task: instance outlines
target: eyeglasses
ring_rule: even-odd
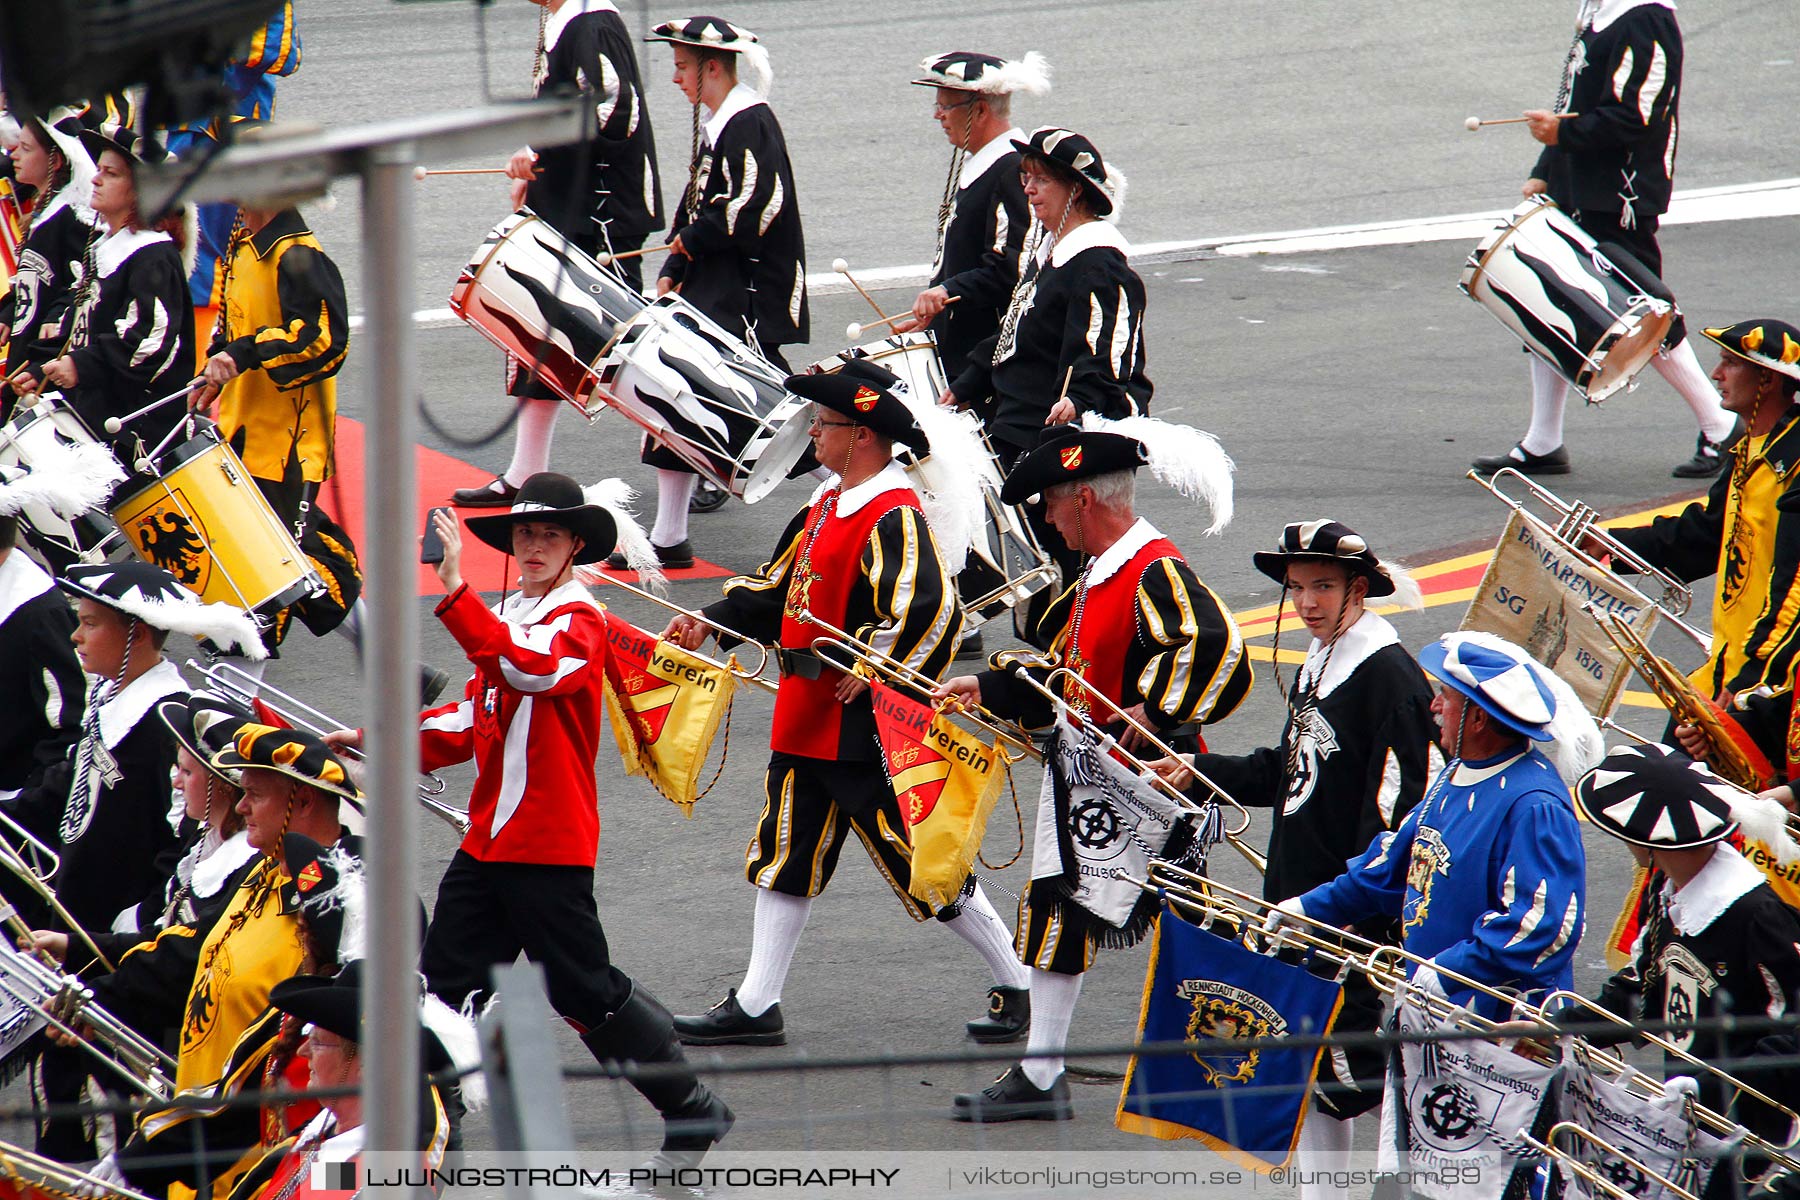
[[[858,423],[851,421],[831,421],[825,420],[815,415],[810,422],[810,428],[845,427],[853,427]]]
[[[973,97],[950,104],[940,102],[934,103],[933,108],[934,115],[940,115],[971,106],[979,102],[979,98]]]
[[[1046,172],[1041,172],[1026,170],[1021,170],[1019,175],[1021,187],[1042,187],[1047,184],[1062,184],[1056,175]]]

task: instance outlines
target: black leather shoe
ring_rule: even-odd
[[[685,569],[695,566],[695,558],[690,540],[686,539],[671,547],[652,546],[656,553],[660,566],[666,569]],[[615,570],[625,570],[630,569],[624,554],[619,551],[613,551],[604,561],[604,567]]]
[[[488,483],[478,487],[457,489],[452,494],[452,501],[455,506],[469,508],[487,508],[510,507],[520,490],[506,481],[502,475]]]
[[[967,1035],[978,1043],[991,1044],[1015,1042],[1027,1037],[1030,1020],[1030,1001],[1028,989],[1002,986],[996,986],[989,989],[989,1012],[984,1017],[966,1023]]]
[[[1698,435],[1695,454],[1691,459],[1676,466],[1671,473],[1674,478],[1709,478],[1717,474],[1729,460],[1729,452],[1743,436],[1741,424],[1721,442],[1712,442],[1703,433]]]
[[[722,507],[732,496],[729,492],[706,479],[700,479],[689,501],[689,513],[709,513]]]
[[[675,1015],[674,1020],[675,1034],[682,1043],[693,1045],[720,1045],[731,1044],[769,1046],[786,1045],[786,1040],[779,1003],[772,1005],[766,1012],[754,1017],[747,1015],[738,1003],[734,987],[726,997],[703,1014],[694,1016]]]
[[[1472,467],[1478,474],[1489,475],[1503,468],[1510,468],[1525,475],[1561,475],[1570,473],[1570,458],[1565,445],[1541,455],[1530,454],[1520,444],[1516,446],[1506,454],[1480,457],[1473,461]]]
[[[979,659],[984,658],[984,648],[982,635],[980,630],[975,630],[962,638],[959,642],[954,658],[958,660]]]
[[[1074,1117],[1066,1075],[1059,1075],[1049,1089],[1039,1089],[1025,1076],[1022,1066],[1015,1065],[982,1092],[956,1095],[953,1102],[953,1116],[955,1120],[982,1123],[991,1123],[1021,1120],[1067,1121]]]

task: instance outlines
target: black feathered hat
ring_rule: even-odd
[[[1732,804],[1743,793],[1714,774],[1710,768],[1669,747],[1629,744],[1614,750],[1580,780],[1573,795],[1578,809],[1596,828],[1630,844],[1664,850],[1694,849],[1722,840],[1738,830],[1740,822]]]
[[[1098,149],[1088,138],[1065,128],[1046,126],[1034,130],[1026,141],[1012,140],[1012,146],[1024,156],[1035,156],[1055,163],[1076,176],[1084,187],[1091,211],[1103,217],[1112,215],[1123,206],[1127,189],[1127,182],[1123,172],[1107,166]]]
[[[678,20],[666,21],[654,26],[646,41],[659,41],[719,51],[740,52],[759,41],[758,37],[747,29],[715,16],[700,15]]]
[[[1113,433],[1085,429],[1078,425],[1071,423],[1048,427],[1041,435],[1037,446],[1021,455],[1013,465],[1002,488],[1001,499],[1006,504],[1019,504],[1055,485],[1127,470],[1134,470],[1150,461],[1148,448],[1137,439]]]
[[[1337,563],[1368,580],[1368,598],[1387,597],[1410,581],[1403,571],[1379,559],[1361,536],[1344,524],[1331,520],[1289,523],[1281,534],[1275,550],[1252,552],[1253,562],[1257,569],[1278,583],[1285,583],[1288,564],[1296,560]]]
[[[1765,318],[1741,321],[1729,326],[1702,329],[1703,335],[1731,353],[1755,364],[1800,381],[1800,329],[1785,322]]]
[[[1021,92],[1040,96],[1050,92],[1049,65],[1042,55],[1035,51],[1028,52],[1021,60],[1009,61],[994,55],[968,51],[951,51],[922,60],[919,66],[921,76],[910,81],[915,85],[992,95],[1003,95]]]
[[[836,373],[791,375],[786,379],[785,386],[791,393],[848,418],[880,435],[922,452],[929,451],[929,441],[911,410],[891,389],[898,377],[875,364],[854,360]]]
[[[588,501],[581,486],[568,476],[552,472],[542,472],[525,479],[507,512],[466,518],[463,522],[473,535],[486,544],[506,554],[512,554],[512,527],[519,522],[545,522],[565,526],[585,544],[572,560],[575,566],[600,562],[610,554],[617,540],[617,527],[613,515],[603,506]]]
[[[163,699],[156,704],[156,711],[177,742],[213,774],[233,787],[240,787],[241,781],[238,772],[214,765],[213,758],[234,743],[238,732],[244,725],[257,723],[252,714],[229,701],[205,692],[195,692],[190,695]]]
[[[361,1015],[361,960],[353,960],[331,977],[300,975],[281,981],[269,991],[269,1005],[307,1024],[324,1030],[348,1041],[360,1044],[362,1040]],[[451,1054],[433,1031],[420,1025],[423,1064],[426,1070],[435,1073],[454,1066]]]
[[[265,769],[273,771],[348,801],[361,810],[361,793],[334,751],[319,738],[304,731],[249,722],[239,727],[235,741],[212,757],[210,764],[221,770]]]

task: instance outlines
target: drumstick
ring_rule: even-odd
[[[505,174],[507,169],[501,168],[441,169],[428,169],[423,166],[417,166],[413,173],[415,180],[422,180],[431,176],[449,176]]]
[[[1469,116],[1464,123],[1464,127],[1469,131],[1474,132],[1485,126],[1514,124],[1528,122],[1530,118],[1521,116],[1512,118],[1494,119],[1484,119],[1474,116]],[[1579,113],[1570,112],[1553,114],[1558,120],[1576,117]]]
[[[851,282],[853,286],[871,306],[878,316],[891,321],[877,303],[872,297],[855,278],[846,259],[840,257],[835,259],[832,264],[833,271],[843,275]]]
[[[122,417],[108,417],[103,423],[105,431],[110,434],[118,434],[125,424],[134,420],[187,395],[205,382],[205,377],[201,376],[190,381],[183,388]]]
[[[891,316],[883,317],[881,320],[867,323],[860,323],[852,322],[846,328],[846,336],[853,340],[860,337],[867,330],[894,323],[902,320],[909,319],[912,315],[909,311]],[[946,307],[956,303],[961,297],[953,296],[946,301]]]
[[[601,265],[606,265],[613,262],[635,258],[653,253],[668,251],[672,246],[668,244],[659,244],[631,251],[617,253],[603,252],[596,257],[596,261]]]

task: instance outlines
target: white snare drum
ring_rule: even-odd
[[[0,428],[0,466],[30,469],[53,447],[100,443],[78,414],[63,402],[60,393],[42,394],[32,407],[21,406],[11,422]],[[33,503],[25,505],[19,515],[40,545],[47,544],[51,556],[66,556],[96,561],[103,557],[106,543],[117,534],[103,513],[64,518],[47,505]]]
[[[551,226],[526,210],[502,220],[478,247],[452,290],[449,307],[461,318],[527,368],[535,366],[541,382],[592,418],[598,411],[590,402],[600,356],[628,322],[647,307],[648,301],[618,277],[601,266]]]
[[[756,503],[781,482],[808,447],[808,402],[786,391],[783,373],[678,296],[671,294],[657,300],[627,323],[599,367],[599,378],[590,407],[613,406],[704,476],[749,503]]]
[[[1677,315],[1673,303],[1652,296],[1601,252],[1595,240],[1547,198],[1532,196],[1475,247],[1460,278],[1460,288],[1516,334],[1530,350],[1596,403],[1626,387],[1659,349]]]
[[[809,369],[809,373],[834,373],[850,360],[861,359],[875,363],[897,376],[901,383],[895,393],[910,404],[916,399],[923,404],[935,404],[948,385],[938,356],[934,334],[929,329],[894,335],[881,341],[851,348],[816,363]]]

